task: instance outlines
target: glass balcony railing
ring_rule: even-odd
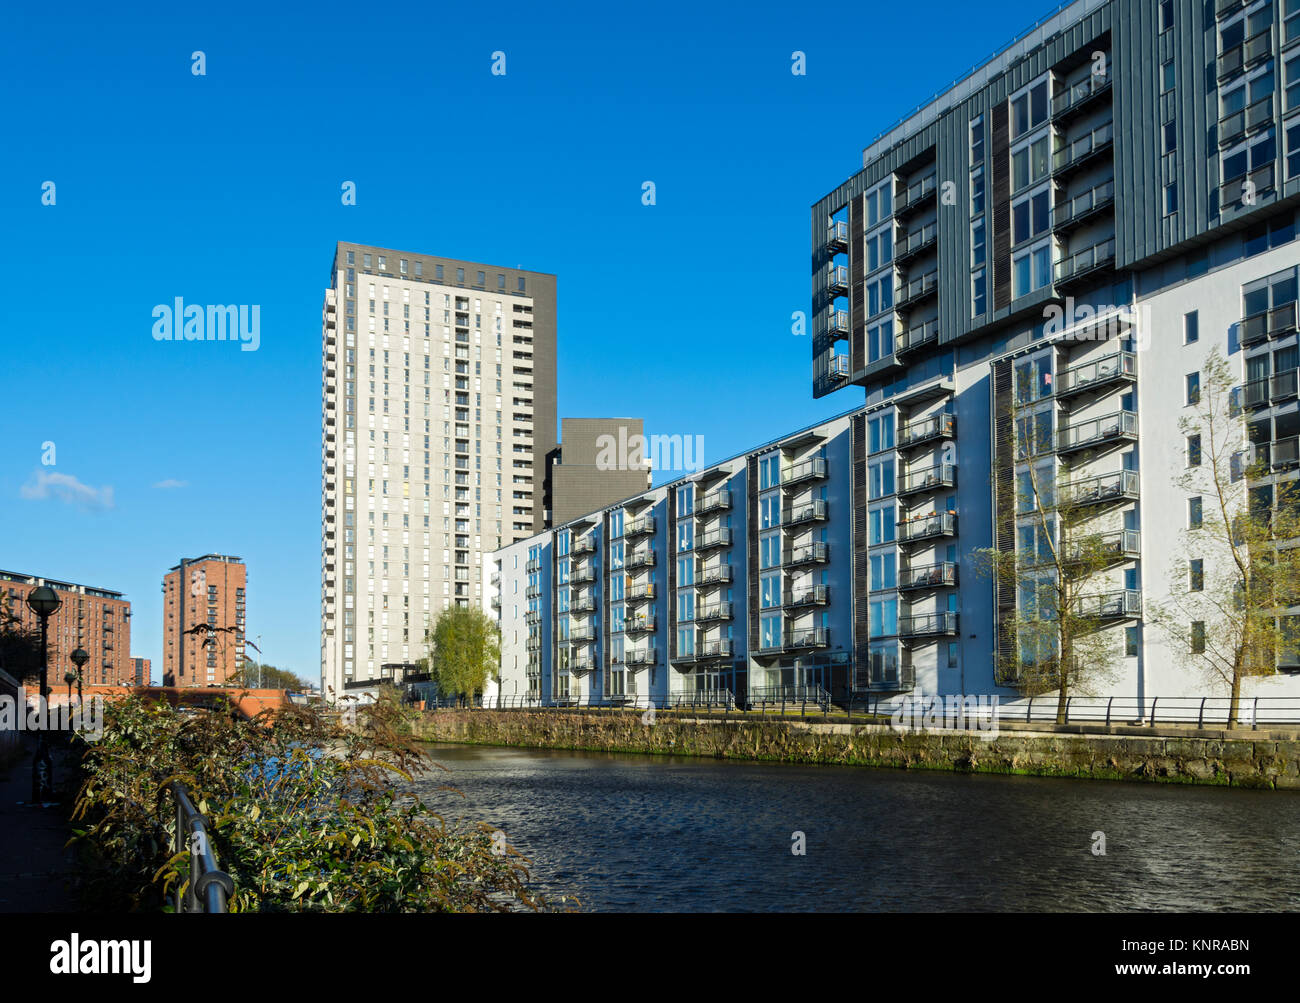
[[[932,222],[914,231],[908,233],[896,242],[894,254],[895,261],[902,261],[935,243],[937,238],[937,223]]]
[[[1111,83],[1111,76],[1091,73],[1087,78],[1073,85],[1052,99],[1052,117],[1059,117],[1082,107],[1093,98],[1109,90]]]
[[[782,647],[786,649],[811,648],[821,648],[829,645],[830,633],[829,628],[819,627],[811,627],[791,630],[786,633]]]
[[[698,535],[695,540],[695,551],[704,551],[719,547],[731,546],[732,541],[732,531],[730,527],[721,527]]]
[[[625,662],[630,665],[647,665],[656,663],[656,650],[654,646],[649,646],[641,649],[630,650],[625,653]]]
[[[937,342],[939,333],[938,320],[934,319],[899,332],[896,336],[895,354],[899,356],[927,344]]]
[[[832,357],[828,366],[828,376],[838,379],[842,378],[847,379],[850,374],[850,361],[848,355],[836,355]]]
[[[1255,206],[1257,197],[1274,189],[1276,182],[1275,168],[1273,163],[1267,163],[1249,172],[1224,180],[1220,190],[1220,208],[1225,209],[1241,207],[1251,208]]]
[[[947,413],[941,413],[913,421],[899,427],[897,437],[898,444],[900,448],[919,444],[937,438],[951,438],[955,433],[955,416]]]
[[[696,509],[696,515],[703,515],[714,511],[730,509],[732,502],[731,491],[724,489],[705,495],[700,501]]]
[[[937,174],[932,173],[915,182],[907,188],[896,194],[894,214],[898,217],[907,214],[916,208],[935,193],[937,185]]]
[[[1136,378],[1136,354],[1132,352],[1119,352],[1069,368],[1061,372],[1057,381],[1056,396],[1060,398],[1108,384],[1117,380],[1131,381]]]
[[[654,567],[656,564],[656,555],[654,551],[649,550],[639,552],[635,552],[628,556],[625,562],[625,568],[630,571],[634,569],[646,567]]]
[[[645,516],[638,519],[632,520],[626,523],[624,529],[624,537],[626,538],[654,533],[656,529],[655,518],[652,516]]]
[[[696,579],[696,584],[702,586],[732,582],[732,568],[730,564],[719,564],[711,567],[707,567],[699,572]]]
[[[827,250],[832,253],[847,251],[849,239],[849,227],[847,222],[843,221],[832,220],[828,222],[827,239]]]
[[[811,502],[801,505],[792,507],[783,514],[783,525],[796,525],[816,521],[824,521],[827,517],[827,501],[820,499],[815,499]]]
[[[828,559],[829,550],[827,544],[823,542],[815,542],[813,543],[791,548],[785,552],[783,565],[789,567],[817,563],[825,563]]]
[[[1218,59],[1218,76],[1220,80],[1237,73],[1265,59],[1272,54],[1272,26],[1270,25],[1236,45],[1222,52]]]
[[[629,602],[652,601],[656,598],[656,590],[655,583],[650,582],[637,585],[628,586],[625,595],[625,601]]]
[[[827,473],[827,460],[823,457],[815,457],[788,466],[782,471],[781,482],[784,487],[810,480],[826,478]]]
[[[1141,592],[1137,590],[1118,590],[1102,594],[1081,596],[1077,600],[1076,612],[1077,616],[1099,619],[1118,619],[1139,618],[1142,614]]]
[[[829,586],[819,584],[817,585],[791,588],[786,595],[784,605],[788,607],[817,606],[824,605],[829,602]]]
[[[1297,302],[1291,302],[1274,308],[1244,317],[1240,324],[1240,340],[1242,345],[1251,345],[1271,337],[1279,337],[1297,330]]]
[[[899,570],[897,587],[901,591],[946,587],[955,587],[958,583],[958,566],[951,561],[905,568]]]
[[[937,290],[938,282],[938,270],[934,269],[925,274],[899,285],[896,291],[896,307],[902,309],[916,302]]]
[[[896,526],[898,542],[903,543],[914,542],[930,538],[950,536],[956,534],[957,518],[954,513],[935,513],[901,521]]]
[[[1057,262],[1054,267],[1055,282],[1059,285],[1071,282],[1112,264],[1116,256],[1116,243],[1113,237],[1073,253]]]
[[[909,638],[948,636],[956,636],[959,632],[957,612],[944,612],[907,616],[900,616],[898,620],[898,633],[900,637]]]
[[[629,634],[650,633],[656,631],[656,616],[652,613],[647,615],[625,617],[624,624],[624,633]]]
[[[1082,222],[1100,210],[1113,205],[1115,200],[1115,183],[1111,179],[1057,205],[1054,214],[1053,229],[1059,232],[1066,230]]]
[[[827,290],[832,297],[848,295],[849,271],[847,266],[832,266],[828,268],[826,280]]]
[[[733,615],[733,604],[729,601],[725,601],[702,605],[697,609],[695,618],[697,622],[706,622],[731,619]]]
[[[1115,440],[1131,440],[1137,438],[1137,417],[1134,411],[1120,411],[1110,415],[1065,427],[1059,430],[1057,440],[1057,451],[1063,453],[1098,445]]]
[[[1057,150],[1053,156],[1053,172],[1058,173],[1073,170],[1111,146],[1114,138],[1113,123],[1109,122],[1097,127],[1087,134]]]
[[[941,463],[923,469],[905,471],[899,479],[898,494],[905,495],[934,490],[939,490],[954,487],[956,478],[956,465]]]
[[[834,339],[847,336],[850,330],[849,323],[849,312],[842,310],[834,310],[828,315],[827,326],[828,333]]]
[[[1247,135],[1273,122],[1273,99],[1271,94],[1240,110],[1225,116],[1218,123],[1218,141],[1221,148],[1231,145]]]
[[[1139,499],[1140,478],[1137,471],[1123,470],[1111,473],[1086,478],[1067,484],[1061,485],[1061,493],[1071,506],[1082,506]]]
[[[707,640],[698,646],[702,657],[707,658],[731,657],[734,650],[733,639],[729,638]]]

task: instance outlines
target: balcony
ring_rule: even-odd
[[[930,638],[948,636],[958,636],[959,632],[958,612],[944,612],[910,616],[900,616],[898,620],[898,635],[903,638]]]
[[[1292,369],[1280,373],[1247,382],[1237,389],[1240,407],[1255,408],[1296,398],[1297,394],[1297,369]]]
[[[571,601],[569,609],[570,613],[579,613],[594,612],[597,608],[597,603],[594,596],[584,596]]]
[[[696,623],[704,623],[713,621],[730,620],[733,615],[733,604],[729,600],[701,606],[697,609],[695,619]]]
[[[937,223],[932,222],[919,229],[908,233],[896,242],[894,254],[895,264],[901,263],[916,255],[935,244],[937,239]]]
[[[807,460],[787,466],[782,472],[781,480],[782,486],[787,487],[808,481],[824,479],[827,475],[827,460],[823,457],[814,457]]]
[[[835,381],[848,379],[850,372],[850,361],[848,355],[834,355],[828,363],[827,378]]]
[[[712,585],[722,583],[728,583],[732,581],[732,566],[728,564],[721,564],[703,569],[697,576],[696,585],[701,586]]]
[[[830,642],[829,636],[830,632],[828,628],[822,627],[811,627],[788,630],[785,636],[780,650],[793,650],[823,648],[828,647]]]
[[[655,519],[654,516],[644,516],[638,519],[625,523],[624,532],[624,538],[631,538],[643,535],[653,534],[656,529]]]
[[[734,650],[733,638],[721,638],[705,641],[699,646],[700,658],[719,658],[732,657]]]
[[[1065,564],[1074,564],[1084,561],[1093,563],[1099,559],[1104,562],[1135,560],[1141,558],[1141,545],[1140,532],[1136,530],[1117,530],[1090,537],[1072,546],[1064,559]]]
[[[956,464],[940,463],[927,468],[914,471],[906,470],[900,478],[897,492],[899,496],[906,496],[925,492],[945,489],[954,487],[956,482]]]
[[[1268,442],[1255,443],[1256,461],[1267,465],[1270,469],[1275,471],[1293,468],[1300,464],[1300,437],[1294,436]]]
[[[1271,94],[1238,111],[1221,118],[1218,125],[1218,144],[1221,149],[1227,147],[1273,122],[1273,99]]]
[[[1244,207],[1253,209],[1258,196],[1274,189],[1276,181],[1274,164],[1270,162],[1250,172],[1225,180],[1220,190],[1220,209]],[[1247,201],[1248,194],[1252,199]]]
[[[921,516],[899,522],[896,527],[898,543],[911,543],[933,538],[950,537],[957,533],[957,516],[949,512]]]
[[[1220,81],[1260,62],[1272,55],[1272,24],[1246,39],[1241,43],[1219,54],[1217,75]]]
[[[826,275],[826,285],[828,296],[832,298],[847,296],[849,287],[849,271],[847,266],[839,265],[833,265],[828,267]]]
[[[895,305],[898,310],[906,310],[936,292],[938,284],[938,268],[916,278],[901,284],[897,287]]]
[[[649,567],[654,567],[656,564],[656,553],[652,550],[647,549],[639,552],[635,552],[628,556],[625,563],[625,569],[628,571],[633,571],[640,568]]]
[[[649,582],[638,585],[630,586],[626,589],[625,600],[628,604],[654,600],[656,596],[655,589],[656,587],[654,582]]]
[[[536,609],[530,609],[525,611],[524,616],[525,622],[531,623],[540,621],[541,617],[541,611]]]
[[[933,564],[910,567],[900,569],[897,588],[901,591],[913,591],[958,586],[958,565],[952,562],[941,562]]]
[[[626,651],[624,660],[627,665],[651,665],[656,663],[656,648],[652,645],[645,648]]]
[[[539,559],[531,559],[526,562],[525,571],[529,574],[539,572],[541,563]]]
[[[624,632],[629,635],[652,633],[657,629],[657,621],[653,612],[636,616],[626,617],[624,623]]]
[[[850,332],[849,315],[848,311],[840,310],[832,310],[827,319],[827,332],[832,343],[838,340],[847,338]]]
[[[1108,416],[1083,422],[1059,429],[1057,440],[1057,452],[1063,454],[1114,443],[1137,441],[1137,417],[1134,411],[1119,411]]]
[[[829,586],[822,584],[797,588],[792,588],[787,593],[783,605],[787,608],[796,608],[812,606],[823,606],[829,604]]]
[[[595,667],[595,662],[589,655],[579,656],[575,656],[571,659],[569,667],[571,672],[578,674],[583,674],[592,671]]]
[[[1136,381],[1136,354],[1131,352],[1117,352],[1099,359],[1069,368],[1060,373],[1057,382],[1056,393],[1057,399],[1067,399],[1075,395],[1117,383],[1130,383]]]
[[[529,585],[525,590],[525,596],[527,599],[531,599],[540,597],[542,590],[539,585]]]
[[[927,201],[934,196],[937,189],[937,177],[936,173],[931,173],[897,194],[895,198],[894,215],[896,219],[900,219],[912,213]]]
[[[594,569],[585,567],[570,572],[569,581],[570,585],[584,585],[596,582],[597,575]]]
[[[1263,311],[1243,318],[1240,327],[1240,341],[1243,346],[1254,344],[1271,337],[1275,338],[1297,331],[1297,302],[1291,302],[1270,310]]]
[[[782,524],[786,526],[798,525],[811,522],[825,521],[827,517],[828,506],[826,500],[816,499],[809,503],[789,509],[783,514]]]
[[[696,509],[696,515],[701,516],[716,511],[730,509],[732,504],[731,492],[724,489],[705,495],[701,500]]]
[[[732,531],[730,527],[720,527],[696,536],[694,548],[696,552],[704,552],[722,547],[729,547],[732,543]]]
[[[828,545],[822,541],[788,549],[784,555],[783,566],[788,567],[796,567],[805,565],[826,563],[828,559]]]
[[[1096,186],[1068,200],[1058,203],[1055,208],[1053,223],[1053,232],[1059,234],[1066,233],[1088,221],[1104,210],[1113,206],[1115,199],[1115,184],[1113,180]]]
[[[1122,470],[1112,473],[1089,477],[1067,484],[1061,485],[1061,490],[1068,504],[1074,507],[1110,504],[1119,502],[1136,501],[1139,497],[1139,476],[1136,470]]]
[[[830,220],[828,223],[826,243],[826,250],[828,254],[844,253],[848,251],[849,237],[849,226],[847,222],[843,221]]]
[[[1140,618],[1142,614],[1142,603],[1140,590],[1119,590],[1102,594],[1078,597],[1076,611],[1077,616],[1106,620]]]
[[[895,355],[900,357],[927,344],[937,343],[939,334],[938,320],[934,319],[900,332],[896,335]]]
[[[1111,76],[1091,73],[1086,79],[1075,84],[1053,98],[1052,105],[1052,118],[1060,120],[1078,112],[1090,104],[1093,99],[1109,91],[1111,86]]]
[[[596,628],[590,624],[584,624],[571,627],[569,638],[570,642],[575,643],[584,644],[594,642],[597,636]]]
[[[1109,149],[1113,144],[1114,136],[1113,123],[1107,122],[1085,135],[1056,151],[1053,156],[1053,174],[1060,176],[1076,171]]]
[[[955,434],[955,416],[947,413],[940,413],[926,418],[920,419],[899,427],[897,437],[898,449],[907,448],[938,439],[951,439]]]
[[[596,544],[594,538],[590,536],[586,536],[573,540],[570,551],[571,556],[577,557],[582,555],[594,553],[596,549]]]
[[[1054,267],[1055,282],[1058,287],[1064,287],[1075,283],[1108,266],[1112,266],[1116,255],[1115,238],[1111,238],[1074,253],[1056,263]]]
[[[1216,20],[1221,20],[1243,7],[1247,0],[1215,0],[1215,16]]]

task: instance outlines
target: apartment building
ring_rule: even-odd
[[[1021,502],[1027,484],[1089,500],[1111,557],[1091,597],[1122,662],[1109,691],[1119,697],[1215,693],[1144,616],[1144,607],[1168,594],[1184,530],[1196,525],[1201,501],[1174,488],[1176,476],[1200,460],[1200,444],[1183,440],[1177,422],[1194,405],[1205,359],[1216,348],[1238,373],[1242,439],[1270,468],[1263,484],[1239,483],[1241,495],[1296,476],[1300,422],[1296,391],[1297,208],[1300,204],[1300,0],[1078,0],[1057,10],[984,64],[866,146],[861,169],[812,207],[813,394],[864,392],[867,422],[882,419],[882,432],[855,438],[854,551],[872,569],[853,615],[873,640],[864,679],[873,680],[876,659],[900,663],[899,685],[934,693],[1016,693],[1022,668],[1044,655],[1017,649],[1006,627],[1035,604],[1035,572],[1008,588],[978,574],[980,552],[1014,553],[1031,569],[1045,530]],[[1281,651],[1277,674],[1246,681],[1254,695],[1300,695],[1297,652]],[[874,615],[896,603],[897,624]],[[918,645],[918,624],[939,640]],[[897,577],[873,573],[889,562]]]
[[[337,244],[322,316],[322,685],[326,692],[380,678],[384,664],[414,663],[425,654],[425,632],[438,612],[452,603],[484,607],[490,600],[484,555],[540,531],[546,524],[543,502],[547,456],[556,446],[555,380],[556,284],[554,275],[349,243]]]
[[[634,446],[645,441],[642,419],[629,418],[563,418],[561,422],[561,442],[548,457],[546,491],[547,526],[562,524],[649,487],[653,482],[649,458]]]
[[[165,574],[162,585],[164,599],[163,620],[163,685],[181,687],[222,686],[243,667],[247,609],[246,605],[247,569],[241,558],[222,554],[207,554],[196,558],[183,559]]]
[[[137,686],[151,686],[151,659],[140,657],[132,657],[129,661],[129,674],[131,684]]]
[[[43,584],[51,587],[61,601],[60,608],[49,618],[47,626],[47,684],[54,690],[61,686],[64,674],[75,667],[69,656],[79,647],[91,656],[83,668],[83,683],[99,685],[127,685],[131,684],[130,633],[131,605],[120,592],[20,573],[0,570],[0,598],[7,612],[18,618],[24,629],[39,630],[40,620],[26,604],[31,591]]]
[[[654,487],[503,548],[497,553],[502,637],[502,696],[513,701],[664,703],[683,696],[728,694],[739,701],[811,686],[842,693],[848,690],[855,651],[853,563],[850,553],[854,433],[868,428],[861,415],[840,417],[800,431],[667,484]]]

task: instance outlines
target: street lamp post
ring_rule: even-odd
[[[38,745],[32,768],[32,802],[38,804],[52,799],[54,786],[53,781],[53,766],[44,732],[48,729],[48,717],[47,654],[48,620],[61,606],[61,601],[53,589],[46,585],[41,585],[33,590],[27,597],[28,606],[40,620],[40,699],[44,713],[45,724],[39,732]]]
[[[78,703],[80,706],[83,702],[82,682],[84,671],[84,665],[88,662],[90,655],[83,649],[79,647],[71,653],[70,657],[76,666],[76,677],[78,697]]]

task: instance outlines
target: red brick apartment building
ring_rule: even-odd
[[[80,646],[91,656],[84,669],[83,685],[131,685],[135,679],[129,654],[131,605],[120,592],[9,571],[0,571],[0,602],[26,626],[39,630],[40,620],[27,605],[27,596],[40,585],[47,585],[55,591],[62,604],[48,622],[48,684],[52,691],[63,687],[63,675],[74,667],[69,655]]]
[[[221,686],[242,667],[244,661],[246,568],[240,558],[228,555],[209,554],[192,559],[183,559],[164,576],[162,590],[164,595],[163,682],[164,686],[189,687]],[[202,623],[214,628],[232,628],[194,634],[186,633]],[[214,643],[204,646],[205,636],[211,637]]]
[[[136,686],[151,686],[151,659],[139,657],[131,657],[130,664],[132,679],[132,684]]]

